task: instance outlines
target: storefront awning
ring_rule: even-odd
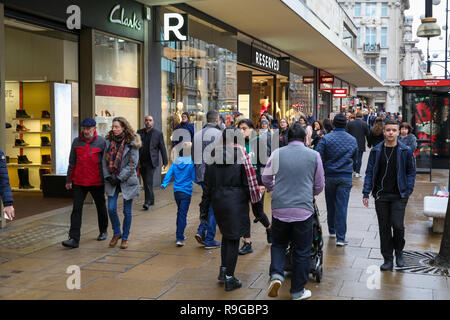
[[[308,8],[300,0],[260,0],[256,1],[228,0],[192,0],[186,2],[192,7],[228,24],[236,29],[240,30],[316,67],[324,70],[358,87],[379,87],[384,85],[380,77],[361,60],[357,56],[351,49],[346,47],[335,33],[331,30]]]

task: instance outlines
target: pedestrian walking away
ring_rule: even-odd
[[[207,123],[201,131],[196,132],[194,136],[191,154],[194,162],[195,170],[195,177],[198,184],[202,187],[202,191],[204,192],[204,180],[206,165],[207,161],[210,165],[212,162],[212,152],[217,142],[220,140],[222,133],[218,125],[220,120],[218,111],[214,110],[211,110],[206,113]],[[200,222],[195,238],[205,249],[212,249],[219,248],[221,244],[220,242],[215,240],[216,230],[216,222],[212,205],[209,207],[207,223]]]
[[[71,248],[78,248],[80,240],[80,233],[82,221],[82,212],[84,201],[88,193],[92,194],[96,207],[97,211],[99,232],[98,241],[106,240],[107,236],[108,220],[105,198],[105,188],[103,175],[102,162],[106,143],[104,138],[97,135],[96,126],[96,121],[91,118],[85,118],[81,124],[81,132],[79,136],[73,140],[69,158],[69,162],[66,181],[66,189],[73,189],[73,205],[69,235],[69,239],[62,242],[63,246]]]
[[[403,122],[400,126],[400,134],[398,138],[402,143],[409,147],[410,147],[414,155],[414,153],[417,148],[417,140],[416,136],[412,133],[412,127],[409,123],[405,122]]]
[[[204,190],[200,207],[200,218],[206,225],[208,221],[209,206],[212,204],[217,223],[222,234],[221,259],[218,280],[225,283],[225,290],[230,291],[241,287],[242,283],[234,275],[238,257],[239,241],[245,230],[244,224],[249,215],[249,202],[256,203],[260,201],[260,190],[254,169],[249,157],[244,148],[236,143],[241,138],[239,129],[229,127],[222,132],[223,145],[217,145],[215,149],[215,155],[222,155],[221,159],[212,164],[206,166],[204,181]],[[227,142],[227,132],[233,131],[228,136],[234,139]]]
[[[384,263],[380,267],[381,271],[393,270],[393,255],[395,252],[396,263],[397,267],[403,267],[405,263],[403,256],[403,251],[405,244],[404,236],[405,232],[404,221],[405,211],[409,196],[413,193],[416,173],[415,160],[412,149],[398,140],[399,130],[397,121],[388,120],[385,125],[384,130],[385,140],[376,146],[371,150],[365,175],[363,194],[363,203],[366,208],[369,204],[369,194],[371,193],[375,200],[375,207],[377,215],[379,227],[381,253],[384,259]]]
[[[164,141],[163,134],[158,129],[154,128],[154,120],[152,116],[149,115],[145,117],[145,128],[141,129],[136,132],[141,136],[142,148],[139,149],[140,176],[142,177],[145,195],[145,199],[143,207],[144,210],[148,210],[150,206],[154,205],[155,198],[154,200],[153,184],[154,174],[160,163],[160,153],[162,158],[163,169],[166,169],[168,162],[166,147]]]
[[[369,138],[369,130],[367,124],[362,120],[363,116],[362,112],[360,111],[356,113],[356,120],[352,121],[347,124],[346,131],[355,138],[358,144],[358,153],[357,160],[354,164],[353,170],[356,178],[360,178],[360,171],[362,163],[362,158],[366,148],[366,143]]]
[[[325,135],[320,141],[316,150],[320,153],[325,171],[325,195],[327,210],[327,216],[328,230],[331,238],[336,238],[336,246],[344,246],[348,244],[346,238],[347,222],[347,211],[351,188],[352,188],[352,180],[353,164],[357,156],[357,143],[356,139],[345,131],[347,121],[344,114],[338,114],[334,117],[333,124],[335,128],[332,133]]]
[[[15,210],[13,206],[13,198],[11,188],[9,181],[9,177],[7,168],[6,163],[6,158],[3,151],[0,149],[0,194],[4,208],[3,213],[6,217],[6,219],[13,220],[15,216]]]
[[[128,242],[132,219],[132,203],[133,199],[139,196],[140,186],[136,171],[139,159],[139,149],[141,146],[141,139],[139,134],[135,134],[127,120],[122,117],[115,117],[112,123],[112,129],[106,137],[106,146],[103,158],[103,171],[105,179],[105,190],[108,197],[108,211],[114,233],[109,245],[114,248],[121,237],[123,239],[119,248],[124,249],[128,248]],[[118,196],[121,191],[123,199],[123,212],[124,216],[123,225],[123,233],[121,233],[121,226],[117,211],[117,204]]]
[[[271,225],[269,219],[264,211],[264,196],[265,188],[262,181],[261,176],[262,173],[270,155],[270,148],[267,146],[270,142],[267,137],[261,138],[261,136],[257,135],[253,123],[250,119],[242,119],[238,126],[245,140],[245,148],[252,162],[256,175],[257,179],[262,195],[261,201],[257,203],[252,203],[252,210],[254,217],[255,215],[254,223],[260,222],[266,229],[267,242],[270,244],[272,241]],[[242,255],[248,254],[253,252],[251,237],[251,229],[250,216],[245,222],[245,230],[243,240],[243,244],[238,253]]]
[[[370,131],[368,142],[368,147],[370,148],[375,146],[384,141],[383,127],[384,125],[382,118],[379,117],[375,119],[374,124],[371,130]]]
[[[190,154],[192,143],[188,142],[183,142],[182,149],[180,152],[180,157],[177,158],[166,174],[163,182],[160,188],[165,189],[168,185],[174,176],[174,185],[173,183],[174,196],[177,206],[176,235],[176,245],[180,247],[184,246],[185,235],[184,234],[187,222],[187,216],[191,200],[193,188],[193,182],[195,182],[195,171],[194,164],[190,155],[189,156],[183,156],[184,153]],[[186,153],[185,150],[189,150]]]
[[[280,286],[284,281],[284,274],[287,248],[290,243],[293,249],[293,272],[290,291],[292,299],[297,300],[305,299],[311,297],[311,291],[304,289],[309,277],[311,262],[311,250],[313,238],[313,227],[314,197],[322,191],[325,185],[324,171],[321,158],[319,153],[306,147],[304,143],[306,132],[300,124],[295,124],[288,129],[288,146],[276,150],[271,156],[263,173],[262,180],[268,191],[273,191],[272,198],[272,230],[273,242],[271,248],[271,255],[269,296],[276,297]]]

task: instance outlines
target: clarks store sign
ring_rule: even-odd
[[[120,4],[117,4],[111,11],[109,17],[109,22],[114,24],[118,24],[126,27],[140,31],[142,27],[142,20],[137,18],[135,11],[128,18],[125,11],[125,8],[122,8]]]
[[[254,65],[273,72],[279,73],[280,71],[280,59],[267,53],[259,50],[253,47],[252,52],[252,64]]]

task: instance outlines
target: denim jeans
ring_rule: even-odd
[[[360,172],[362,164],[362,159],[364,151],[360,150],[358,150],[357,153],[357,160],[353,165],[353,171],[359,174],[360,174]]]
[[[326,177],[325,188],[325,194],[327,210],[327,215],[328,229],[330,234],[336,234],[337,241],[344,241],[347,227],[346,224],[348,203],[352,186],[352,178],[351,177]]]
[[[292,276],[290,294],[301,293],[307,283],[309,277],[311,258],[311,252],[313,236],[313,216],[311,215],[307,220],[303,221],[289,223],[281,221],[273,217],[272,220],[272,227],[273,242],[271,248],[271,255],[270,274],[272,279],[279,279],[284,282],[284,270],[286,258],[286,250],[289,243],[291,243],[293,250],[293,259]]]
[[[174,192],[175,201],[176,201],[178,209],[177,213],[176,232],[176,240],[178,241],[182,241],[185,239],[184,234],[187,222],[187,215],[191,201],[191,195],[188,194],[183,192]]]
[[[120,222],[117,211],[117,201],[119,192],[119,188],[116,188],[116,191],[113,197],[108,196],[108,211],[114,233],[114,236],[119,236],[121,233],[121,227]],[[132,219],[132,199],[128,200],[124,199],[123,206],[123,212],[124,216],[123,225],[122,240],[128,240]]]
[[[199,226],[197,233],[203,237],[206,232],[206,236],[204,238],[205,244],[209,244],[214,241],[214,240],[216,233],[216,226],[217,224],[215,219],[213,209],[211,204],[209,209],[208,216],[208,224],[207,226],[201,222]],[[200,183],[200,184],[203,190],[204,186],[203,183]]]

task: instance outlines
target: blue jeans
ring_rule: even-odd
[[[327,210],[327,218],[329,233],[332,234],[336,234],[337,241],[344,241],[347,227],[346,224],[348,203],[352,186],[352,178],[351,177],[326,177],[325,188],[325,194]]]
[[[117,211],[117,201],[119,192],[119,188],[116,188],[116,191],[113,197],[108,196],[108,211],[114,233],[114,236],[119,236],[121,233],[121,227],[120,222]],[[128,240],[132,219],[132,199],[128,200],[124,199],[123,206],[123,212],[124,216],[123,225],[122,240]]]
[[[272,227],[273,242],[271,248],[271,258],[270,271],[271,279],[278,279],[284,282],[284,270],[286,258],[286,248],[290,242],[293,249],[293,264],[290,294],[300,293],[304,288],[307,283],[309,277],[311,258],[311,252],[313,236],[313,216],[311,215],[307,220],[303,221],[287,223],[272,217]]]
[[[183,192],[174,192],[175,201],[176,201],[178,209],[177,213],[176,232],[176,240],[179,241],[184,241],[185,237],[184,238],[184,233],[186,226],[187,222],[187,215],[191,201],[191,195],[188,194]]]
[[[353,171],[359,174],[360,174],[360,172],[362,164],[362,159],[364,151],[360,150],[358,150],[357,153],[357,160],[353,165]]]
[[[211,204],[209,209],[208,216],[208,224],[207,226],[201,222],[199,226],[197,233],[203,237],[204,239],[205,244],[209,244],[214,241],[214,240],[216,233],[216,224],[217,224],[215,219],[213,209]],[[204,186],[203,183],[199,183],[201,184],[203,190]]]

